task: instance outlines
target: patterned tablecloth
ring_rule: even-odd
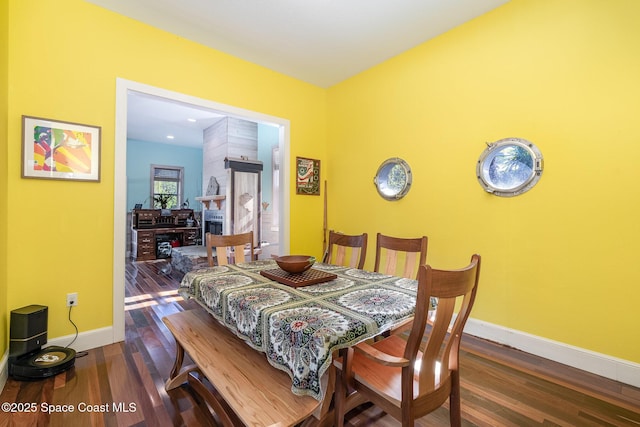
[[[185,298],[194,298],[211,314],[255,349],[264,352],[272,365],[289,373],[292,378],[292,392],[301,395],[310,395],[321,401],[323,397],[322,376],[332,362],[332,352],[376,336],[414,314],[417,281],[350,268],[316,263],[313,268],[337,274],[337,279],[316,285],[294,288],[278,283],[260,275],[260,270],[278,268],[273,260],[262,260],[247,263],[198,269],[186,273],[179,287],[179,293]]]

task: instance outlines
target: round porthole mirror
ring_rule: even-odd
[[[391,158],[384,161],[380,166],[374,178],[374,183],[380,196],[387,200],[396,200],[400,199],[406,195],[410,188],[412,180],[411,170],[407,162],[399,158]]]
[[[493,143],[487,144],[487,148],[482,153],[477,164],[477,177],[480,184],[487,192],[499,196],[507,197],[519,195],[531,189],[540,179],[543,169],[543,160],[540,150],[532,143],[522,138],[506,138]]]

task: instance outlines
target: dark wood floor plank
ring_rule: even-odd
[[[78,357],[74,368],[53,378],[32,382],[9,380],[0,396],[0,402],[30,402],[50,404],[109,404],[111,410],[103,413],[12,413],[0,412],[0,427],[19,426],[87,426],[126,427],[149,426],[205,426],[208,418],[188,387],[184,384],[168,393],[163,388],[175,358],[175,341],[162,322],[162,317],[180,311],[199,307],[193,300],[185,301],[176,293],[182,274],[169,270],[167,259],[150,262],[127,262],[125,274],[125,341],[91,350],[84,357]],[[640,389],[607,379],[481,339],[464,335],[461,353],[461,390],[464,427],[487,426],[591,426],[640,427]],[[374,405],[364,405],[347,414],[347,425],[388,427],[401,425]],[[448,403],[417,421],[416,427],[449,426]],[[135,412],[115,412],[113,405],[135,403]]]
[[[570,389],[578,391],[586,395],[590,395],[602,400],[609,401],[614,404],[634,410],[640,406],[640,389],[635,387],[606,378],[527,353],[471,336],[465,335],[462,340],[462,353],[474,353],[488,360],[492,360],[515,369],[520,372],[527,373],[538,378],[545,378],[554,383]]]
[[[141,391],[141,381],[138,372],[130,369],[125,357],[122,343],[117,343],[105,347],[105,360],[109,374],[109,382],[112,393],[113,401],[108,403],[117,405],[117,411],[114,410],[116,417],[119,426],[129,426],[144,420],[144,401],[138,397],[144,395]],[[129,404],[135,404],[135,411],[129,411]],[[114,375],[117,371],[121,375]]]

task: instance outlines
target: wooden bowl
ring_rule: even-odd
[[[281,256],[275,259],[276,262],[281,269],[287,272],[292,273],[301,273],[309,269],[315,262],[315,258],[313,257],[302,255],[289,255],[287,256]]]

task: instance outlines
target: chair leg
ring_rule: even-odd
[[[461,421],[460,382],[459,373],[456,369],[451,372],[451,382],[450,405],[450,425],[453,427],[461,427]]]

